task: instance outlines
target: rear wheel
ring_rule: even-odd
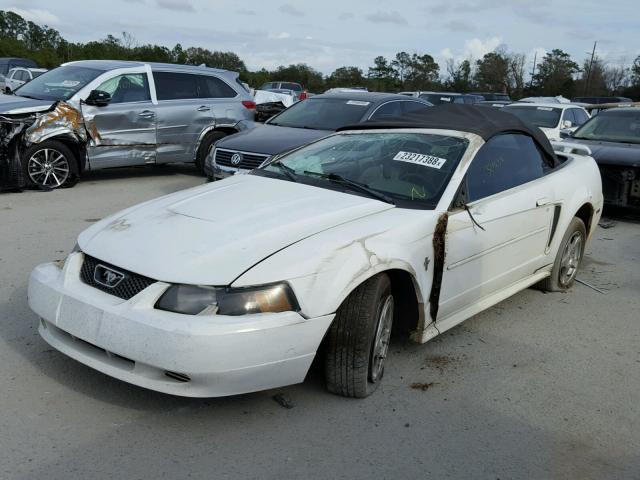
[[[23,156],[23,166],[26,178],[30,184],[35,185],[42,188],[51,189],[74,185],[77,177],[76,159],[73,153],[64,143],[53,140],[49,140],[39,144],[33,145],[26,150]]]
[[[341,396],[362,398],[368,396],[376,390],[382,379],[388,350],[395,309],[390,280],[386,274],[380,274],[368,280],[353,291],[338,309],[333,323],[328,332],[327,349],[325,360],[325,371],[328,390]]]
[[[218,131],[213,131],[207,133],[203,138],[199,146],[198,151],[196,157],[196,166],[200,173],[205,174],[205,163],[207,158],[211,152],[213,144],[225,136],[225,133]]]
[[[550,276],[539,283],[538,285],[542,290],[551,291],[566,291],[572,286],[576,278],[578,269],[583,258],[586,241],[586,229],[584,223],[581,219],[574,217],[571,222],[560,244]]]

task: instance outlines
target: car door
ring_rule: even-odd
[[[458,200],[449,215],[445,244],[446,250],[437,322],[446,330],[447,318],[526,278],[548,262],[546,257],[554,209],[553,188],[544,176],[549,169],[540,150],[531,137],[521,134],[503,134],[490,139],[478,152],[472,161],[461,186]]]
[[[157,118],[158,140],[157,163],[178,162],[193,162],[195,158],[195,151],[201,132],[215,123],[211,105],[202,99],[200,75],[188,73],[154,70],[153,74],[158,102],[157,107]]]
[[[90,168],[97,169],[154,163],[156,155],[156,129],[155,106],[152,101],[148,75],[145,68],[122,71],[104,80],[95,90],[103,91],[111,95],[111,99],[107,106],[82,105],[82,112],[91,140],[88,144],[87,151]]]
[[[241,107],[240,102],[237,98],[239,93],[221,79],[214,75],[198,75],[199,85],[199,93],[203,105],[210,107],[210,123],[205,128],[214,126],[218,124],[223,125],[235,125],[238,121],[238,108]]]

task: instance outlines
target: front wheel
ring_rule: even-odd
[[[23,168],[27,179],[30,184],[47,189],[52,189],[71,186],[75,185],[76,175],[76,162],[75,157],[72,152],[66,145],[61,142],[53,140],[49,140],[38,144],[33,145],[26,150],[23,156]]]
[[[213,144],[225,136],[225,133],[218,131],[213,131],[207,133],[203,138],[199,146],[196,157],[196,166],[199,171],[203,174],[205,173],[205,163],[207,158],[211,152],[213,148]]]
[[[356,288],[343,303],[338,310],[333,323],[328,332],[325,366],[326,381],[328,390],[341,396],[362,398],[368,396],[376,390],[383,376],[385,361],[387,357],[394,314],[394,298],[392,294],[390,278],[385,274],[379,274]]]
[[[583,257],[586,244],[586,229],[584,223],[581,219],[574,217],[564,235],[559,248],[550,276],[539,283],[539,287],[543,290],[548,291],[567,291],[573,284],[577,275],[577,272]]]

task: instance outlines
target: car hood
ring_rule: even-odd
[[[220,140],[215,146],[218,148],[271,155],[278,154],[298,147],[310,142],[328,135],[333,131],[283,127],[266,124],[252,129],[243,131]]]
[[[567,142],[583,144],[589,147],[592,152],[592,156],[598,164],[609,165],[615,165],[629,167],[640,167],[640,144],[634,144],[588,140],[573,138],[567,138]]]
[[[81,250],[96,258],[133,272],[166,282],[222,286],[231,284],[237,277],[267,257],[299,241],[329,228],[389,209],[394,206],[373,199],[288,181],[252,175],[238,175],[230,178],[163,197],[132,208],[99,222],[83,232],[78,240]]]
[[[13,95],[0,94],[0,114],[16,114],[36,112],[39,111],[43,111],[51,107],[56,102],[49,100],[39,100]]]

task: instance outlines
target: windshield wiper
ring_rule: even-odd
[[[285,165],[278,161],[267,165],[276,167],[288,177],[291,181],[296,182],[297,182],[297,178],[294,169]]]
[[[366,193],[370,196],[387,203],[395,205],[395,202],[388,196],[369,187],[368,185],[351,180],[341,176],[341,175],[334,173],[323,173],[305,170],[303,173],[307,175],[316,176],[331,181],[352,187],[354,189]]]

